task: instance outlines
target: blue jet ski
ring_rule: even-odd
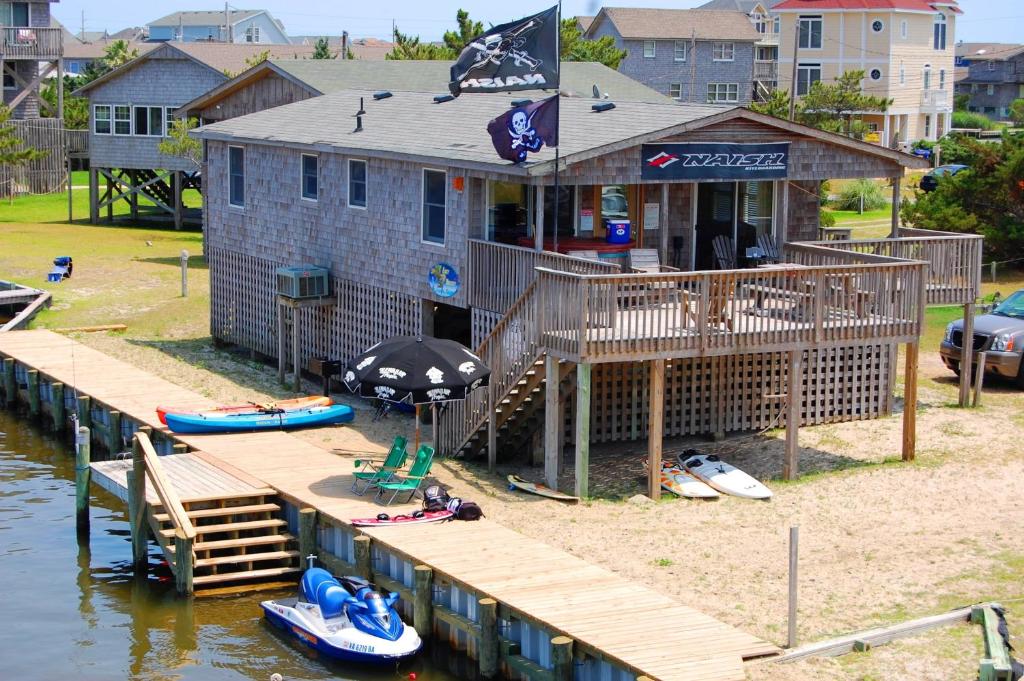
[[[268,621],[294,635],[307,646],[338,660],[366,663],[393,663],[416,654],[423,643],[414,629],[405,625],[393,606],[399,598],[397,593],[381,594],[374,585],[358,577],[343,577],[336,579],[324,569],[309,567],[300,581],[300,598],[262,601],[261,606]]]

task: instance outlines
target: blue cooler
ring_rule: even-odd
[[[609,219],[606,224],[607,230],[606,240],[608,243],[623,244],[628,244],[631,240],[631,224],[629,220],[615,220]]]

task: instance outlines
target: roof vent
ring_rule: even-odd
[[[378,101],[381,100],[392,97],[394,95],[389,91],[381,91],[373,94],[373,99]]]
[[[434,103],[444,103],[455,99],[453,95],[449,94],[442,95],[438,95],[433,97]]]
[[[363,131],[362,116],[366,113],[364,109],[363,103],[363,99],[361,96],[360,101],[360,106],[359,110],[355,113],[356,123],[356,127],[353,132],[357,133]]]
[[[615,108],[616,106],[614,102],[607,101],[602,103],[594,104],[591,106],[592,111],[599,113],[611,110]]]
[[[516,99],[512,100],[511,105],[514,107],[519,107],[529,105],[534,101],[532,99],[524,98],[520,99]]]

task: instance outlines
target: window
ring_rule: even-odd
[[[93,112],[93,130],[94,134],[102,134],[107,135],[111,134],[111,105],[95,105]]]
[[[245,156],[243,147],[229,146],[228,150],[229,176],[229,205],[237,207],[244,207],[245,203],[245,183],[244,164]]]
[[[31,14],[29,2],[10,2],[11,12],[11,26],[18,27],[26,27],[31,26],[30,19]]]
[[[738,102],[738,97],[739,87],[737,83],[708,83],[708,103],[733,103]]]
[[[363,160],[349,159],[349,174],[348,203],[349,207],[363,208],[367,208],[367,162]]]
[[[945,69],[940,69],[939,74],[938,88],[941,90],[945,89],[946,73]]]
[[[447,173],[443,171],[424,169],[423,174],[422,203],[422,237],[424,241],[444,244],[446,228],[446,205]]]
[[[810,64],[804,63],[798,64],[797,75],[797,86],[796,88],[797,96],[802,96],[808,93],[812,84],[821,80],[821,64]]]
[[[316,155],[306,154],[301,154],[301,197],[308,200],[317,201],[319,188],[318,158]]]
[[[990,60],[986,62],[987,70],[990,71],[995,71],[996,69],[996,62],[992,60]]]
[[[767,33],[769,19],[763,14],[757,13],[750,16],[758,33],[763,34]]]
[[[821,16],[801,16],[799,19],[799,39],[798,44],[800,49],[822,49],[822,34],[823,20]]]
[[[994,86],[994,84],[988,84],[986,87],[986,94],[992,97],[995,93]]]
[[[682,62],[686,61],[686,41],[674,41],[674,61],[678,62]]]
[[[644,40],[643,43],[643,54],[644,58],[656,58],[656,41],[652,40]]]
[[[876,33],[881,33],[884,29],[884,23],[880,20],[874,20],[871,25],[872,31]]]
[[[2,83],[3,89],[7,90],[11,90],[16,89],[16,85],[15,80],[12,74],[5,72],[3,74]]]
[[[930,65],[925,65],[923,72],[923,90],[930,90],[931,80],[931,69]]]
[[[903,62],[901,59],[899,66],[899,85],[906,85],[906,76],[905,67]]]
[[[924,133],[924,137],[927,139],[931,137],[931,133],[932,117],[931,115],[925,115]]]
[[[164,110],[162,107],[134,106],[134,134],[138,136],[163,136]]]
[[[245,37],[245,41],[249,43],[257,43],[261,42],[260,37],[260,27],[251,25],[246,30]]]
[[[908,35],[908,21],[905,19],[901,20],[900,27],[900,35],[901,39],[907,39]]]
[[[81,71],[80,63],[77,61],[70,61],[67,66],[67,72],[74,74],[79,74]]]
[[[877,81],[881,80],[882,76],[882,71],[879,69],[872,69],[870,73],[870,77],[872,81]]]
[[[937,50],[946,50],[947,22],[946,16],[940,12],[934,16],[933,33],[933,48]]]
[[[165,127],[164,132],[165,136],[170,136],[174,121],[175,121],[174,112],[178,107],[167,107],[165,110]]]
[[[119,135],[131,135],[132,131],[131,111],[131,107],[127,105],[115,105],[113,108],[114,129],[112,134]]]
[[[773,33],[777,35],[780,33],[781,27],[781,17],[776,16],[773,22]]]
[[[680,99],[682,97],[681,88],[681,83],[670,83],[670,89],[669,96],[676,99]]]
[[[735,45],[731,42],[713,42],[713,61],[734,61],[735,55]]]
[[[978,85],[975,83],[970,85],[970,91],[973,95],[973,93],[977,93],[978,89]]]

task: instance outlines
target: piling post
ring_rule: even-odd
[[[109,413],[109,426],[107,436],[107,451],[112,454],[121,450],[122,444],[121,431],[122,417],[121,412],[112,409]]]
[[[75,466],[76,492],[76,525],[79,535],[88,535],[90,523],[89,514],[89,486],[91,475],[90,461],[91,457],[90,429],[83,426],[78,429],[76,436],[76,462]]]
[[[563,636],[557,636],[551,639],[551,658],[553,666],[553,681],[573,681],[573,639]]]
[[[88,396],[79,396],[77,402],[77,413],[79,425],[91,428],[91,398]]]
[[[987,360],[987,352],[980,352],[976,354],[977,360],[977,369],[974,376],[974,390],[972,403],[972,407],[977,407],[981,406],[981,399],[983,388],[984,380],[985,364]]]
[[[432,569],[425,565],[417,565],[414,569],[414,628],[419,636],[425,640],[432,634],[433,629],[432,598],[433,586]]]
[[[188,268],[189,254],[187,250],[183,249],[180,255],[181,279],[181,297],[188,297]]]
[[[144,574],[148,565],[147,554],[146,510],[145,481],[145,463],[138,433],[133,439],[132,446],[132,470],[127,472],[129,519],[131,538],[133,562],[136,575]]]
[[[172,450],[174,454],[185,454],[189,452],[188,445],[182,443],[176,443],[172,445]]]
[[[3,361],[3,378],[5,405],[9,407],[15,403],[17,395],[15,377],[15,360],[12,358],[5,358]]]
[[[354,554],[356,571],[357,575],[369,581],[372,581],[371,544],[371,538],[366,535],[361,535],[354,538]]]
[[[51,414],[53,430],[59,433],[63,433],[66,422],[66,415],[64,398],[64,383],[56,382],[51,384],[52,399],[51,408]]]
[[[38,370],[32,369],[27,370],[27,387],[29,410],[30,417],[34,419],[40,417],[40,401],[39,378]]]
[[[485,678],[493,678],[499,672],[499,643],[497,621],[497,602],[491,598],[483,598],[478,601],[478,608],[480,628],[479,653],[479,671],[481,676]]]
[[[787,627],[788,631],[787,644],[788,649],[794,649],[797,645],[797,595],[798,583],[797,579],[798,565],[798,552],[799,526],[792,526],[789,532],[789,568],[788,591],[788,608]]]
[[[186,536],[183,530],[179,528],[175,533],[174,543],[175,547],[175,567],[176,585],[178,593],[182,595],[189,595],[193,593],[193,573],[194,569],[193,552],[193,539]]]
[[[301,560],[305,561],[306,557],[317,553],[317,511],[313,508],[302,508],[299,513],[299,547]]]

